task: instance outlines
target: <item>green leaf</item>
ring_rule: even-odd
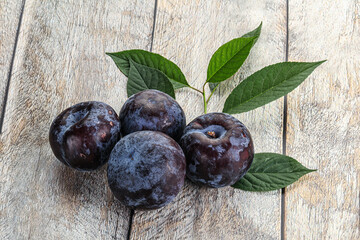
[[[255,29],[252,31],[247,33],[242,36],[243,38],[256,37],[254,44],[257,42],[259,36],[260,36],[262,25],[262,21],[259,26]]]
[[[249,170],[245,175],[245,176],[235,183],[232,187],[241,189],[247,191],[270,191],[280,189],[285,187],[293,183],[306,174],[315,171],[307,168],[294,159],[290,157],[284,155],[272,153],[259,153],[255,155],[252,165]]]
[[[130,63],[130,59],[139,64],[152,68],[156,69],[160,71],[167,76],[173,85],[175,89],[184,87],[189,86],[186,80],[184,75],[178,66],[174,63],[158,54],[157,54],[143,50],[133,49],[135,50],[130,50],[112,53],[105,53],[112,58],[116,65],[122,73],[128,77],[129,75]]]
[[[244,80],[231,92],[224,105],[223,112],[231,114],[246,112],[257,108],[275,100],[285,95],[293,90],[303,82],[313,71],[317,67],[325,61],[321,61],[319,62],[286,62],[274,64],[264,68],[253,74]]]
[[[214,83],[223,81],[234,75],[241,66],[246,59],[252,47],[258,38],[260,33],[262,24],[260,24],[258,28],[244,35],[248,36],[234,39],[228,42],[223,45],[215,52],[210,61],[207,72],[207,82],[212,82]]]
[[[142,65],[135,62],[130,59],[129,64],[130,62],[129,75],[127,85],[127,91],[128,97],[138,92],[149,89],[155,89],[166,93],[172,97],[175,98],[174,90],[172,85],[167,76],[160,71],[159,70]]]
[[[243,35],[241,38],[254,38],[252,45],[250,48],[256,43],[261,33],[262,21],[259,26],[255,29],[254,30]],[[245,55],[242,55],[243,59],[240,59],[239,64],[240,64],[232,75],[221,81],[223,81],[227,79],[237,72],[237,71],[242,65],[248,56],[249,56],[250,50],[247,53],[247,55],[245,51]],[[212,83],[214,82],[209,81],[209,86],[211,93],[220,83],[221,82]],[[208,80],[209,78],[209,68],[208,69]],[[210,61],[209,66],[210,68],[211,59]],[[218,52],[220,50],[219,48]],[[224,46],[227,44],[223,45]],[[224,67],[226,66],[225,64]],[[212,59],[214,58],[210,58]],[[225,51],[225,48],[224,49]],[[239,53],[240,55],[240,52]],[[215,62],[215,59],[214,60]]]

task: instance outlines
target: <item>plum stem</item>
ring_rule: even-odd
[[[206,132],[206,135],[210,137],[215,138],[217,137],[215,132],[213,131],[210,131]]]

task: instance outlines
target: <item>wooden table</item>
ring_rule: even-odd
[[[360,0],[331,1],[327,0],[265,0],[261,1],[239,0],[148,1],[112,0],[105,1],[91,0],[0,0],[0,105],[1,111],[0,160],[0,239],[269,239],[360,239]],[[104,53],[137,48],[159,53],[178,64],[191,84],[200,88],[206,77],[206,68],[211,55],[222,44],[255,28],[262,20],[264,25],[261,36],[242,69],[227,86],[221,86],[209,106],[209,111],[221,111],[226,95],[243,78],[267,65],[284,61],[316,61],[327,59],[299,88],[289,94],[286,100],[281,99],[251,112],[235,116],[248,126],[254,138],[256,151],[285,152],[310,168],[319,169],[282,191],[251,193],[230,188],[208,189],[187,182],[176,200],[166,207],[155,211],[131,211],[120,204],[113,196],[106,183],[106,169],[89,173],[78,172],[66,167],[56,160],[49,147],[48,134],[50,123],[61,110],[80,101],[91,100],[104,101],[119,110],[126,99],[126,79]],[[178,102],[185,110],[188,122],[202,113],[201,96],[195,92],[184,89],[176,92]]]

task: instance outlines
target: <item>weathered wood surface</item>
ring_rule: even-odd
[[[236,82],[232,86],[242,78],[265,66],[274,62],[284,61],[285,57],[286,31],[286,6],[284,1],[261,1],[257,3],[250,1],[186,1],[186,3],[174,0],[158,2],[154,38],[153,51],[162,54],[177,63],[183,71],[190,84],[200,89],[206,78],[207,65],[213,52],[224,43],[245,33],[256,28],[264,20],[262,35],[240,74],[230,81]],[[188,181],[183,190],[174,202],[166,207],[157,211],[145,212],[135,212],[130,239],[280,239],[280,193],[276,191],[268,193],[248,193],[230,188],[212,189],[198,187]],[[281,100],[250,113],[236,116],[248,126],[255,141],[255,147],[257,151],[264,151],[281,152],[283,104]],[[201,94],[188,90],[182,90],[177,93],[177,99],[185,111],[188,122],[203,113]],[[225,98],[216,96],[209,107],[209,111],[221,111]],[[221,94],[230,94],[230,88],[221,88]],[[247,16],[257,16],[252,19]]]
[[[286,196],[286,219],[285,226],[287,239],[360,239],[360,89],[360,1],[329,1],[323,0],[317,1],[305,0],[303,1],[290,1],[289,10],[289,61],[313,61],[328,59],[301,87],[289,95],[288,107],[288,131],[287,138],[288,154],[296,158],[307,166],[319,170],[305,177],[287,189]]]
[[[127,80],[114,67],[110,58],[105,55],[105,51],[114,51],[118,49],[139,48],[149,49],[151,42],[154,2],[112,1],[101,2],[96,0],[70,1],[33,1],[27,0],[25,5],[22,23],[15,58],[0,147],[0,239],[125,239],[127,235],[130,211],[114,199],[107,186],[105,169],[92,173],[83,173],[70,170],[54,158],[48,143],[48,132],[52,119],[64,108],[81,101],[96,100],[107,102],[116,109],[120,109],[124,101],[126,92],[123,86]]]
[[[3,108],[5,94],[7,86],[9,74],[11,70],[11,66],[12,60],[14,54],[13,53],[17,31],[19,24],[20,17],[22,8],[22,1],[2,0],[0,2],[0,79],[0,110]],[[0,111],[0,120],[2,114]],[[1,119],[0,122],[1,125]]]
[[[63,1],[45,1],[26,0],[15,56],[13,52],[23,1],[7,1],[0,1],[0,78],[0,105],[2,101],[12,58],[14,62],[2,134],[0,136],[0,239],[127,239],[131,212],[114,199],[106,184],[105,168],[95,173],[80,173],[65,167],[54,158],[49,146],[47,137],[50,122],[62,109],[80,101],[97,100],[107,102],[118,110],[126,99],[125,79],[104,52],[138,48],[152,50],[169,58],[178,64],[191,84],[200,89],[206,76],[206,68],[211,55],[220,45],[253,29],[263,20],[262,35],[242,68],[227,87],[221,86],[209,106],[209,111],[221,111],[226,95],[240,80],[264,66],[286,60],[286,0],[247,1],[215,1],[195,0],[191,1],[159,0],[155,9],[155,1]],[[328,59],[303,85],[288,96],[287,153],[309,167],[320,169],[285,190],[285,239],[360,239],[360,233],[360,150],[360,83],[359,78],[360,48],[360,4],[358,0],[340,1],[301,1],[289,0],[289,61],[313,61]],[[186,181],[185,187],[173,203],[161,210],[134,213],[129,239],[281,239],[281,191],[266,193],[249,193],[227,188],[217,190],[202,188]],[[256,151],[282,152],[283,99],[249,113],[236,115],[250,130],[254,139]],[[176,97],[186,113],[188,122],[202,113],[201,95],[189,90],[179,90]],[[154,10],[156,14],[156,22],[153,30]]]

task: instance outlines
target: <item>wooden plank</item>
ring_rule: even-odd
[[[289,95],[288,110],[288,134],[287,138],[288,154],[296,158],[308,167],[319,170],[303,178],[286,190],[286,225],[285,232],[288,239],[360,239],[360,207],[359,203],[360,181],[360,83],[360,1],[318,1],[304,0],[300,1],[290,1],[289,10],[289,48],[289,60],[294,61],[315,61],[329,59],[321,66],[295,91]]]
[[[230,88],[235,86],[242,78],[265,66],[285,59],[286,29],[286,8],[285,1],[207,1],[203,0],[180,2],[174,0],[158,2],[153,51],[161,54],[177,63],[183,71],[191,85],[200,88],[206,79],[207,64],[214,51],[224,43],[245,33],[257,27],[263,20],[263,33],[241,71],[235,78],[234,83],[229,83],[229,87],[223,87],[219,90],[209,106],[209,111],[221,111],[225,98],[230,92]],[[187,181],[183,190],[173,203],[162,209],[155,211],[135,212],[132,228],[131,239],[280,239],[280,232],[281,199],[279,190],[267,193],[250,193],[230,188],[212,189],[197,186]],[[282,123],[283,101],[280,100],[264,107],[248,113],[235,116],[248,126],[255,142],[256,152],[267,151],[282,153]],[[201,96],[197,93],[186,89],[177,92],[177,100],[184,109],[188,122],[203,112]]]
[[[0,78],[1,76],[0,85],[0,118],[3,107],[4,98],[11,66],[16,36],[20,18],[22,6],[22,1],[19,0],[15,1],[5,0],[0,2]]]
[[[107,185],[105,168],[93,173],[82,173],[69,169],[56,160],[48,143],[48,131],[53,118],[63,109],[80,101],[91,100],[105,101],[119,111],[126,99],[125,78],[116,68],[111,59],[105,55],[105,51],[115,51],[120,49],[139,48],[149,49],[151,42],[151,35],[153,23],[154,2],[141,2],[112,0],[108,1],[85,0],[59,1],[26,1],[23,19],[14,65],[14,72],[11,82],[0,149],[0,239],[126,239],[129,223],[129,211],[114,199]]]

